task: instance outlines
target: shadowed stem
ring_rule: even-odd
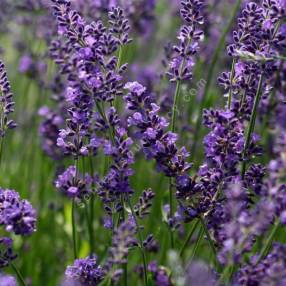
[[[210,63],[210,67],[207,74],[206,84],[203,96],[200,105],[198,117],[196,123],[194,135],[194,140],[192,149],[191,154],[191,159],[193,159],[196,151],[198,142],[200,135],[202,119],[202,114],[208,100],[209,92],[211,85],[216,65],[219,59],[220,54],[223,49],[224,43],[225,45],[225,40],[227,35],[233,26],[233,24],[235,20],[241,4],[241,0],[237,0],[237,1],[233,10],[231,18],[229,22],[225,28],[214,52],[212,59]]]
[[[171,126],[171,132],[175,132],[176,126],[176,121],[178,106],[178,102],[180,94],[181,88],[181,80],[177,80],[176,88],[175,93],[173,105],[172,109]],[[173,187],[172,189],[173,184],[173,180],[171,177],[169,180],[169,197],[170,213],[170,217],[172,218],[174,213],[173,198]],[[172,230],[170,228],[170,234],[171,248],[174,248],[174,235]]]
[[[4,147],[3,149],[4,145],[4,137],[1,137],[0,140],[0,167],[2,162],[3,151]]]
[[[17,277],[20,282],[20,283],[22,286],[26,286],[25,280],[24,279],[22,275],[16,266],[11,262],[10,265],[13,270],[15,273]]]
[[[90,246],[91,252],[94,252],[94,239],[93,230],[94,212],[94,205],[95,201],[94,194],[93,192],[95,191],[94,180],[92,182],[92,192],[93,190],[90,200],[90,228],[91,234],[90,232],[91,238],[91,244]],[[90,157],[90,169],[92,177],[93,179],[94,173],[94,168],[92,160],[92,157]]]
[[[199,217],[199,220],[202,226],[202,228],[204,232],[207,237],[208,242],[211,249],[213,253],[214,257],[214,263],[217,269],[220,270],[221,267],[220,266],[217,262],[217,254],[215,246],[213,241],[208,230],[204,220],[202,217]]]
[[[73,199],[72,204],[72,231],[73,243],[74,259],[77,259],[77,247],[76,230],[75,213],[75,208],[76,202],[75,204],[75,199]]]
[[[271,232],[269,237],[268,237],[267,241],[264,246],[260,254],[256,264],[257,264],[266,256],[269,251],[269,250],[271,247],[274,237],[276,233],[279,228],[280,224],[279,220],[278,219],[275,223],[273,228]]]
[[[140,226],[138,222],[137,218],[132,205],[129,196],[127,199],[128,205],[130,209],[136,225],[138,233],[140,248],[142,256],[143,265],[144,271],[144,285],[147,286],[148,286],[147,270],[147,266],[145,253],[144,251],[143,240]]]
[[[204,231],[202,227],[199,232],[199,234],[195,244],[195,246],[190,259],[189,262],[190,263],[192,262],[194,257],[195,257],[197,250],[203,237]]]
[[[124,266],[124,273],[123,277],[124,281],[124,285],[126,286],[128,285],[127,281],[128,271],[128,263],[125,263]],[[125,221],[125,208],[123,195],[121,195],[122,212],[121,214],[122,216],[122,220]]]
[[[235,67],[236,61],[235,57],[232,62],[231,72],[230,79],[231,85],[230,83],[230,88],[228,98],[228,109],[232,108],[231,107],[232,97],[232,92],[233,92],[232,87],[235,71]]]
[[[193,235],[199,224],[199,220],[198,219],[192,227],[189,234],[182,247],[179,254],[182,259],[184,252],[186,248],[189,244],[191,240]]]
[[[249,147],[251,141],[251,137],[254,130],[256,120],[257,112],[257,108],[258,108],[261,97],[261,92],[263,80],[263,74],[261,74],[259,78],[259,80],[254,102],[252,110],[251,115],[249,126],[246,137],[243,153],[244,157],[245,157],[247,151]],[[241,171],[242,179],[243,179],[245,174],[246,168],[246,160],[244,159],[242,165]]]
[[[225,285],[229,285],[229,283],[231,280],[235,267],[234,265],[228,265],[230,266],[226,266],[223,271],[220,277],[220,278],[215,285],[216,286]]]

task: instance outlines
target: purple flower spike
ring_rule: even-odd
[[[86,197],[90,196],[90,195],[92,191],[91,189],[92,179],[87,173],[84,177],[76,173],[78,172],[75,166],[69,166],[63,174],[59,175],[55,183],[56,188],[62,193],[67,196],[71,198],[83,199]]]
[[[0,137],[6,136],[5,135],[5,133],[7,129],[12,129],[16,127],[16,123],[8,118],[8,115],[14,111],[14,105],[13,98],[12,100],[13,95],[11,91],[10,83],[8,80],[6,71],[4,63],[0,60],[0,98],[1,104],[3,107],[1,109],[0,118],[1,116],[0,125]]]
[[[4,189],[0,189],[0,224],[5,226],[6,230],[10,232],[13,232],[18,235],[29,235],[36,230],[36,212],[33,208],[31,204],[26,200],[21,200],[19,194],[12,190]]]
[[[99,285],[102,280],[103,280],[105,276],[105,272],[103,268],[99,265],[97,263],[96,257],[88,257],[84,259],[77,259],[72,266],[68,266],[65,272],[65,276],[67,280],[65,285],[75,285],[84,286],[95,285],[93,286]]]

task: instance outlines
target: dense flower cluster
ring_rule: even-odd
[[[249,264],[243,266],[239,272],[237,278],[239,285],[284,285],[286,281],[285,262],[286,264],[285,257],[285,245],[279,244],[278,243],[274,245],[272,250],[266,257],[259,261],[257,261],[258,257],[254,257],[252,261],[249,262]]]
[[[177,138],[177,134],[170,132],[166,130],[169,124],[165,118],[158,115],[159,109],[160,109],[152,100],[148,93],[145,92],[145,87],[136,82],[131,82],[126,84],[125,88],[131,92],[123,98],[127,104],[127,109],[131,110],[133,113],[128,120],[128,125],[137,127],[139,131],[135,135],[142,143],[143,151],[148,159],[155,159],[157,163],[157,167],[159,171],[164,172],[167,177],[175,177],[187,172],[191,166],[186,160],[189,155],[185,148],[178,149],[176,145]]]
[[[33,208],[31,204],[26,200],[21,200],[18,193],[12,190],[4,189],[0,189],[0,225],[3,225],[7,231],[12,232],[18,235],[28,235],[32,233],[36,230],[36,212]]]
[[[33,192],[39,188],[43,189],[33,195],[33,200],[40,202],[41,217],[40,230],[45,230],[53,224],[54,258],[62,263],[71,259],[67,241],[72,244],[74,261],[67,266],[62,286],[113,285],[175,286],[192,285],[282,285],[286,284],[285,244],[275,242],[286,227],[286,127],[285,87],[286,7],[283,0],[240,1],[194,0],[171,1],[151,0],[27,0],[13,3],[3,0],[4,7],[0,12],[0,23],[4,28],[5,38],[18,54],[14,77],[18,82],[18,75],[24,78],[19,89],[23,91],[25,115],[16,114],[21,126],[37,125],[36,111],[42,119],[39,128],[41,148],[52,159],[47,162],[32,149],[35,169],[26,171],[22,180],[29,184]],[[38,235],[31,244],[25,237],[36,231],[36,210],[14,190],[0,188],[0,224],[4,231],[16,236],[14,248],[24,247],[20,256],[36,245]],[[58,270],[51,260],[37,265],[44,277],[27,276],[26,259],[17,271],[12,238],[0,237],[0,268],[10,267],[23,285],[39,283],[54,284],[60,281],[50,273]],[[0,163],[6,131],[17,126],[10,117],[14,107],[13,97],[4,64],[0,61]],[[13,162],[12,166],[0,164],[4,173],[11,174],[11,178],[4,178],[3,184],[12,183],[18,188],[16,166],[21,165]],[[6,276],[0,272],[0,285],[17,285],[15,278]],[[48,193],[46,178],[50,178],[58,192],[59,200]],[[213,78],[219,69],[217,65],[227,66],[231,60],[231,68],[221,73],[216,88]],[[21,140],[23,135],[20,130],[13,139],[12,150]],[[24,164],[30,159],[24,143],[22,160]],[[175,34],[168,33],[180,23],[176,21],[182,20],[173,46]],[[48,237],[42,241],[45,248],[50,241]],[[13,17],[2,15],[13,10]],[[29,128],[24,128],[24,136],[28,136]],[[33,93],[35,97],[31,103],[28,97]],[[49,273],[44,268],[46,263],[50,265]],[[163,67],[160,56],[165,52]],[[226,54],[221,53],[226,42]],[[49,164],[55,164],[56,173]],[[52,103],[48,107],[47,96]]]
[[[12,261],[17,257],[13,252],[12,248],[13,240],[7,237],[1,237],[0,240],[0,269],[1,269],[8,266],[10,263]]]
[[[104,269],[100,266],[97,263],[97,261],[95,257],[88,257],[84,259],[77,259],[72,266],[68,266],[65,272],[65,274],[67,281],[67,285],[99,285],[100,282],[104,279],[105,273]]]
[[[87,174],[82,178],[79,176],[77,168],[74,166],[69,166],[63,174],[59,175],[55,183],[56,188],[59,189],[60,192],[69,197],[72,198],[82,199],[87,198],[90,196],[91,190],[92,178]]]

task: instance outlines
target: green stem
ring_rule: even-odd
[[[186,248],[189,244],[193,235],[199,224],[199,220],[198,219],[192,227],[189,234],[182,247],[179,254],[181,258],[182,257],[183,257],[184,252]]]
[[[122,60],[123,56],[123,47],[124,46],[120,45],[119,50],[117,64],[117,71],[118,71],[121,65]]]
[[[236,61],[235,57],[232,62],[231,72],[231,76],[230,77],[231,83],[229,92],[228,101],[228,109],[232,108],[231,107],[232,97],[232,92],[233,92],[232,87],[235,71],[235,67]]]
[[[87,224],[88,230],[89,239],[90,253],[92,255],[94,250],[93,243],[93,236],[92,223],[91,218],[88,212],[88,205],[89,204],[85,203],[85,212]]]
[[[274,237],[276,233],[279,228],[280,224],[279,220],[277,220],[270,234],[270,235],[267,240],[266,243],[263,248],[261,252],[257,261],[257,264],[266,256],[269,251],[269,250],[271,247]]]
[[[205,234],[206,234],[209,245],[213,253],[214,257],[215,266],[218,268],[220,268],[220,267],[217,262],[217,255],[216,251],[215,246],[209,232],[207,227],[205,223],[203,218],[201,217],[200,216],[199,220],[201,224]]]
[[[0,140],[0,167],[2,162],[3,151],[4,147],[3,149],[4,145],[4,137],[1,137]]]
[[[124,285],[127,286],[127,282],[128,270],[128,265],[126,262],[124,265],[124,276],[123,274]],[[122,220],[125,221],[125,212],[124,199],[122,194],[121,197],[122,211],[121,216],[122,214]]]
[[[95,186],[93,181],[92,183],[92,190],[93,192],[90,199],[90,207],[89,205],[90,211],[90,240],[91,242],[90,249],[92,253],[95,251],[94,244],[93,225],[94,217],[94,210],[95,196],[94,198]],[[90,171],[92,176],[94,176],[94,168],[92,160],[92,157],[90,157]]]
[[[176,86],[175,94],[174,99],[172,110],[171,127],[171,131],[174,132],[175,132],[176,126],[175,127],[176,121],[176,117],[178,109],[178,102],[180,94],[181,88],[181,80],[178,80]]]
[[[144,271],[144,285],[147,286],[148,286],[147,269],[146,257],[145,255],[143,243],[143,239],[140,226],[138,222],[137,218],[132,205],[130,201],[130,199],[128,196],[127,200],[128,204],[135,222],[137,228],[139,239],[140,248],[142,256],[143,265]]]
[[[195,246],[190,259],[189,263],[191,263],[193,260],[196,254],[198,248],[203,237],[204,231],[202,227],[199,232],[198,238],[197,238]]]
[[[170,213],[170,217],[172,218],[174,212],[173,207],[173,196],[172,187],[173,183],[172,182],[172,178],[169,178],[169,197]],[[174,248],[174,234],[172,230],[172,228],[171,230],[169,226],[170,237],[171,247],[173,250]]]
[[[78,255],[77,254],[77,247],[76,230],[75,213],[75,201],[73,198],[72,205],[72,231],[73,243],[74,259],[77,259]]]
[[[171,132],[175,132],[176,126],[176,120],[178,107],[178,103],[181,89],[181,80],[178,80],[176,86],[175,94],[174,99],[172,110],[171,125]],[[170,217],[172,217],[174,212],[173,199],[173,191],[172,184],[173,186],[172,178],[170,178],[169,181],[169,197],[170,213]],[[172,230],[170,228],[170,236],[171,248],[174,248],[174,235]]]
[[[225,267],[221,275],[219,280],[218,281],[215,286],[218,286],[223,284],[224,285],[229,285],[229,283],[231,280],[233,273],[234,269],[234,265],[230,265],[226,267]]]
[[[11,262],[10,265],[13,270],[15,273],[17,277],[20,282],[20,283],[22,286],[26,286],[25,280],[24,279],[22,275],[15,265]]]
[[[257,108],[258,108],[261,96],[261,92],[263,80],[263,74],[261,74],[259,78],[259,80],[254,102],[252,110],[251,115],[249,126],[247,133],[244,147],[243,154],[245,156],[250,144],[251,140],[251,136],[254,130],[256,120],[257,112]],[[242,165],[241,173],[242,177],[243,179],[245,174],[246,168],[246,161],[244,158]]]
[[[241,0],[237,0],[237,1],[234,8],[232,12],[231,18],[229,22],[225,28],[219,41],[214,52],[209,68],[207,75],[206,84],[203,96],[201,102],[198,116],[195,128],[194,136],[194,140],[191,155],[191,159],[193,159],[194,158],[197,147],[198,142],[200,135],[200,131],[202,118],[202,114],[206,104],[208,101],[209,92],[211,85],[216,65],[219,59],[220,54],[225,43],[225,40],[227,35],[232,28],[234,22],[236,18],[236,15],[239,9],[241,4]]]

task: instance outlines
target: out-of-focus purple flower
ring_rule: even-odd
[[[16,286],[18,285],[17,281],[13,276],[4,274],[0,274],[0,285],[3,286]]]
[[[94,285],[94,286],[99,285],[102,280],[104,279],[105,275],[105,271],[101,266],[97,264],[97,260],[96,257],[88,257],[84,259],[77,259],[72,266],[68,266],[65,272],[65,276],[67,280],[64,285],[77,285],[81,286]]]
[[[258,261],[258,256],[256,255],[251,258],[250,262],[242,267],[239,271],[236,278],[238,285],[274,285],[281,286],[285,285],[286,279],[286,261],[285,257],[286,253],[286,246],[282,244],[276,243],[273,248],[267,256],[260,261]]]
[[[127,259],[128,253],[130,247],[133,247],[138,245],[138,243],[135,237],[136,232],[136,228],[133,224],[128,221],[124,222],[115,230],[112,241],[112,245],[109,250],[109,255],[108,259],[106,263],[106,267],[111,270],[112,265],[120,265],[125,264],[127,263]]]
[[[17,255],[14,254],[12,248],[13,240],[7,237],[1,237],[0,240],[0,269],[5,267],[9,266],[10,262],[16,259]],[[0,277],[0,282],[1,280],[1,275]],[[1,284],[0,284],[1,286],[3,285]]]
[[[33,65],[33,61],[31,57],[29,55],[25,55],[21,57],[19,64],[19,68],[18,68],[20,73],[25,73],[29,71],[30,70],[32,65]]]
[[[0,189],[0,224],[5,226],[6,230],[10,232],[13,232],[18,235],[28,235],[32,233],[36,230],[36,212],[33,208],[31,204],[26,200],[21,200],[19,194],[12,190],[4,189]]]
[[[167,272],[165,268],[164,270],[164,267],[158,266],[157,262],[155,261],[151,261],[148,266],[148,270],[152,273],[153,279],[154,284],[157,286],[171,286],[173,285]]]
[[[1,116],[0,125],[0,137],[6,136],[5,135],[5,133],[7,129],[12,129],[16,127],[16,123],[7,116],[14,111],[14,108],[13,95],[11,91],[10,83],[8,80],[6,71],[4,63],[0,60],[0,99],[2,107],[1,109],[0,118]]]
[[[78,171],[75,166],[69,166],[63,174],[59,175],[56,181],[55,180],[55,185],[58,190],[65,195],[71,198],[83,199],[91,195],[92,190],[91,189],[92,179],[87,173],[85,176],[81,176],[78,172]]]
[[[216,279],[214,271],[209,268],[208,265],[201,261],[195,261],[188,265],[187,266],[185,270],[185,280],[186,282],[191,281],[194,285],[207,286],[211,286],[217,284]]]
[[[39,132],[41,136],[41,139],[42,147],[45,153],[55,160],[60,160],[62,157],[62,153],[59,147],[56,146],[59,131],[63,125],[64,123],[64,119],[61,114],[56,113],[46,106],[42,106],[38,112],[38,114],[44,119],[41,124],[39,128]]]

